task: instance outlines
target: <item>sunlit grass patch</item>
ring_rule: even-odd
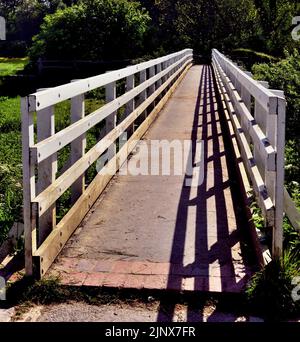
[[[0,57],[0,77],[3,76],[15,75],[18,72],[23,70],[29,61],[27,57],[23,58],[8,58]]]

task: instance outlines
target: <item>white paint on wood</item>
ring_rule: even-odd
[[[149,77],[150,79],[155,76],[155,66],[151,67],[149,69]],[[151,95],[155,90],[155,83],[153,83],[149,88],[149,95]]]
[[[238,93],[235,89],[233,85],[226,76],[222,70],[220,74],[222,80],[230,98],[235,109],[236,113],[239,113],[241,127],[248,137],[248,143],[251,144],[250,136],[252,140],[257,151],[265,161],[268,171],[275,171],[275,151],[273,147],[268,144],[266,135],[265,135],[257,124],[255,124],[253,117],[243,102]]]
[[[40,110],[63,101],[106,85],[110,83],[115,82],[133,74],[169,60],[176,56],[181,58],[186,57],[193,57],[193,49],[186,49],[173,54],[172,54],[125,68],[82,80],[56,87],[37,93],[31,94],[29,97],[29,110],[31,111]]]
[[[247,140],[245,136],[244,132],[240,124],[229,95],[225,87],[221,77],[222,70],[218,68],[217,64],[213,62],[214,67],[223,93],[228,112],[230,116],[241,152],[244,163],[249,179],[251,179],[254,191],[258,199],[259,206],[260,206],[265,216],[272,217],[273,208],[273,204],[267,194],[266,187],[262,178],[255,163],[252,153]]]
[[[140,82],[140,84],[143,84],[147,79],[147,74],[146,70],[142,70],[144,71],[141,71],[139,76]],[[142,91],[140,95],[140,103],[141,103],[146,100],[147,96],[147,91],[146,89]]]
[[[38,166],[37,194],[42,192],[55,181],[56,174],[57,170],[57,157],[55,153],[53,155],[42,161]],[[38,142],[42,141],[55,134],[55,126],[54,107],[53,106],[37,111],[37,138]],[[38,219],[38,246],[42,243],[56,225],[56,208],[57,207],[53,206]]]
[[[115,111],[108,115],[105,122],[105,129],[106,135],[116,128],[117,120],[117,111]],[[116,99],[116,82],[109,83],[111,84],[106,85],[105,89],[106,103],[110,103]],[[108,160],[110,160],[116,153],[116,143],[114,142],[109,146],[108,155]]]
[[[283,211],[290,209],[284,196],[284,159],[285,137],[285,123],[286,103],[283,91],[269,89],[269,83],[262,81],[256,81],[250,78],[249,74],[244,73],[240,70],[227,58],[214,49],[213,52],[213,66],[220,80],[224,85],[224,90],[228,92],[228,106],[232,104],[238,114],[239,120],[235,119],[231,112],[233,124],[235,122],[237,138],[241,149],[241,155],[245,151],[242,140],[239,136],[242,132],[237,126],[240,122],[242,131],[249,130],[248,144],[253,141],[254,157],[259,169],[259,173],[263,176],[267,192],[274,207],[274,213],[272,217],[267,217],[267,221],[273,228],[272,256],[278,257],[282,255],[283,235]],[[249,94],[253,96],[255,101],[255,121],[259,129],[256,129],[256,134],[251,133],[251,118],[249,98]],[[271,165],[267,165],[268,156],[265,152],[270,148],[275,152],[271,154],[275,158]],[[241,84],[241,99],[237,95],[230,83],[237,84]],[[267,142],[270,144],[265,150],[261,155],[261,146],[260,142]],[[241,100],[245,100],[247,104],[245,107],[249,110],[244,110]],[[245,162],[248,156],[243,156]],[[258,201],[261,196],[258,194]]]
[[[282,255],[283,245],[283,223],[284,201],[284,180],[285,146],[285,138],[286,116],[286,103],[285,99],[278,98],[278,102],[277,123],[277,133],[276,142],[277,160],[275,195],[275,223],[273,235],[273,243],[272,254],[277,257],[279,257]]]
[[[240,82],[242,86],[246,87],[252,96],[256,99],[267,109],[272,105],[269,100],[274,96],[271,91],[265,88],[265,87],[234,65],[232,61],[231,61],[214,48],[213,50],[213,56],[219,63],[222,68],[225,66],[226,68],[225,73],[230,76],[231,80],[236,79]],[[271,108],[272,111],[276,110],[275,108]]]
[[[71,123],[74,123],[84,118],[85,114],[85,109],[84,94],[76,96],[71,99]],[[86,147],[86,135],[84,134],[77,138],[72,141],[71,146],[71,155],[70,160],[72,165],[77,161],[84,155]],[[74,183],[71,188],[71,203],[75,203],[82,194],[84,190],[85,186],[85,178],[82,174]]]
[[[29,276],[33,274],[33,264],[32,255],[35,250],[36,244],[36,238],[33,234],[34,228],[32,227],[31,216],[31,201],[35,196],[35,184],[34,167],[30,163],[30,148],[34,143],[34,126],[33,113],[29,113],[28,106],[28,98],[21,98],[21,105],[22,127],[22,153],[23,175],[23,209],[24,231],[25,253],[25,267],[26,275]]]
[[[126,92],[130,91],[135,88],[135,75],[131,75],[126,78]],[[135,100],[133,97],[126,105],[126,116],[128,116],[132,113],[135,108]]]
[[[156,65],[156,74],[160,74],[162,70],[162,64],[160,63]],[[163,80],[159,79],[156,84],[156,89],[160,87],[162,83],[162,81]],[[177,59],[176,62],[178,61]]]

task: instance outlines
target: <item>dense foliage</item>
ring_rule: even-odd
[[[293,279],[300,276],[300,263],[299,254],[288,251],[284,253],[282,258],[273,261],[260,271],[256,273],[246,291],[251,303],[252,307],[268,319],[277,320],[285,318],[299,313],[300,307],[300,301],[294,301],[291,294],[295,286],[293,283]]]
[[[300,90],[300,53],[295,49],[292,54],[286,53],[286,58],[276,63],[254,65],[253,70],[255,77],[259,79],[268,81],[272,89],[281,89],[285,92],[287,100],[287,135],[288,139],[298,139],[300,130],[300,96],[299,98]]]
[[[33,38],[33,45],[30,51],[31,58],[44,57],[48,59],[73,59],[100,60],[121,59],[137,57],[143,53],[144,36],[147,30],[150,18],[146,12],[140,8],[140,4],[136,2],[131,2],[120,0],[97,0],[95,1],[86,1],[74,6],[63,9],[59,9],[55,14],[46,16],[42,25],[40,33]]]
[[[8,27],[8,43],[0,42],[0,49],[3,53],[11,51],[17,53],[29,47],[33,36],[38,35],[35,40],[32,52],[33,57],[48,55],[52,58],[54,51],[55,43],[59,43],[56,47],[66,44],[66,49],[57,52],[68,58],[72,52],[85,57],[91,49],[91,55],[101,53],[97,58],[101,59],[103,53],[109,58],[117,52],[126,58],[134,56],[156,52],[164,53],[186,47],[194,48],[198,54],[209,54],[211,47],[216,47],[229,52],[234,49],[241,48],[251,49],[277,56],[282,56],[285,49],[291,50],[300,45],[291,39],[292,18],[299,15],[300,6],[297,0],[240,0],[237,5],[236,0],[213,0],[209,1],[201,0],[142,0],[138,1],[122,0],[56,0],[52,1],[38,0],[0,0],[0,14],[7,19]],[[80,52],[79,45],[88,49]],[[138,45],[131,45],[135,40]],[[129,37],[132,41],[128,42]]]

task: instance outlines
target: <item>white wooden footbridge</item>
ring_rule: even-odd
[[[282,254],[283,232],[282,228],[284,212],[295,227],[299,229],[299,214],[284,187],[284,159],[286,102],[282,91],[269,89],[267,83],[257,81],[217,50],[212,50],[212,65],[193,65],[193,50],[187,49],[170,55],[53,88],[41,90],[22,99],[22,117],[24,193],[25,258],[27,275],[36,274],[39,278],[49,274],[58,274],[66,284],[126,287],[238,292],[242,290],[253,270],[262,260],[258,247],[256,233],[250,221],[249,201],[251,196],[256,200],[272,238],[271,245],[272,257]],[[154,141],[191,141],[190,155],[195,169],[202,167],[202,183],[188,187],[185,182],[191,176],[184,172],[180,175],[149,174],[121,175],[118,171],[124,163],[133,166],[143,155],[141,140],[147,145]],[[55,131],[55,106],[62,101],[70,101],[70,125],[59,131]],[[105,89],[106,104],[91,113],[85,113],[86,94],[100,88]],[[71,208],[58,222],[55,204],[66,191],[71,191]],[[86,149],[87,132],[105,121],[105,131],[93,147]],[[85,174],[109,148],[108,161],[87,185]],[[70,151],[69,161],[59,173],[57,165],[60,151],[68,146]],[[252,248],[258,258],[247,263],[244,248],[246,244]],[[202,140],[202,149],[193,148]],[[122,140],[126,131],[128,140]]]

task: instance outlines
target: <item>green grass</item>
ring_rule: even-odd
[[[0,100],[0,245],[6,237],[6,235],[14,222],[21,220],[20,216],[22,203],[22,174],[21,151],[21,131],[20,108],[20,98],[2,98]]]
[[[1,134],[9,132],[16,131],[20,132],[21,128],[20,105],[20,97],[11,98],[5,97],[0,97],[0,130]]]
[[[241,52],[252,55],[268,60],[273,61],[278,61],[278,58],[275,57],[265,53],[256,51],[251,49],[241,48],[240,48],[232,50],[235,52]]]
[[[6,238],[9,230],[14,222],[22,220],[21,216],[22,200],[22,161],[21,152],[22,148],[21,129],[20,98],[19,96],[11,98],[0,96],[0,245]],[[15,75],[25,67],[28,62],[28,58],[4,58],[0,57],[0,82],[2,77],[10,75]],[[70,125],[70,100],[60,103],[55,106],[55,128],[56,132],[61,130]],[[99,108],[104,104],[104,89],[97,89],[99,90],[88,93],[85,102],[85,114],[87,115]],[[58,210],[58,220],[66,214],[70,207],[70,192],[68,189],[59,200],[57,204]],[[92,128],[87,134],[87,151],[98,141],[101,125]],[[58,169],[60,170],[67,161],[70,155],[70,146],[67,146],[58,152]],[[96,169],[94,163],[88,170],[86,174],[86,179],[88,183],[93,179],[96,174]]]
[[[22,203],[22,162],[21,151],[22,147],[21,126],[20,101],[20,97],[11,98],[5,97],[0,97],[0,244],[4,241],[10,228],[15,221],[23,220],[20,216]],[[61,103],[55,106],[55,130],[59,131],[70,125],[70,100]],[[57,203],[58,211],[58,221],[66,214],[70,207],[70,191],[66,191]],[[101,107],[104,103],[103,99],[89,98],[85,100],[86,115]],[[99,137],[100,129],[99,125],[90,130],[87,135],[87,150],[94,146]],[[67,146],[58,152],[58,166],[59,170],[63,167],[70,155],[70,147]],[[96,174],[96,170],[95,165],[92,165],[87,172],[86,178],[89,183]]]
[[[14,75],[18,72],[23,70],[29,61],[27,57],[23,58],[6,58],[0,57],[0,77]]]

